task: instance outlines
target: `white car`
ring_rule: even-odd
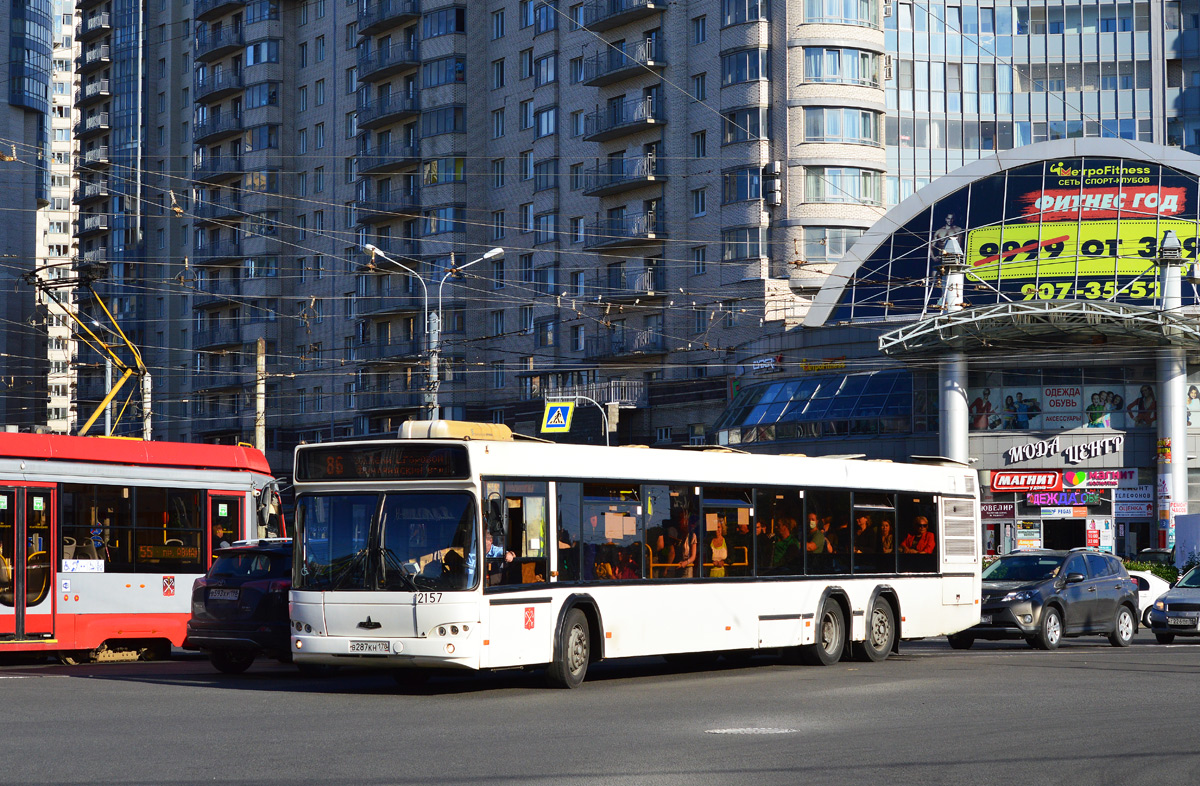
[[[1128,571],[1130,577],[1134,579],[1138,586],[1138,594],[1139,612],[1143,627],[1150,628],[1148,615],[1154,601],[1170,589],[1170,584],[1152,573],[1144,571]]]

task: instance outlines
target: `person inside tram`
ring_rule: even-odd
[[[909,534],[901,544],[900,552],[910,554],[933,554],[936,546],[935,535],[929,531],[929,525],[927,517],[919,514],[914,520],[915,531]]]

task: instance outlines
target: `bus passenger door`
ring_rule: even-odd
[[[54,597],[56,542],[54,519],[54,490],[50,487],[19,487],[15,488],[0,488],[0,636],[17,638],[52,638],[54,631]]]
[[[211,552],[222,547],[222,544],[231,544],[238,540],[244,539],[243,531],[244,527],[243,510],[244,498],[240,496],[209,494],[209,506],[210,558],[208,564],[211,565]]]

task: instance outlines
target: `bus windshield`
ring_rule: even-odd
[[[296,589],[385,591],[452,590],[467,589],[475,585],[477,554],[476,522],[474,498],[466,492],[392,492],[347,494],[303,495],[297,499],[296,518],[298,549],[294,585]]]

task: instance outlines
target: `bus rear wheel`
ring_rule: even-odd
[[[570,609],[564,620],[554,660],[550,665],[547,676],[551,685],[564,688],[577,688],[585,678],[590,659],[590,636],[588,623],[584,614],[578,609]]]
[[[806,664],[828,666],[838,662],[842,656],[845,644],[845,622],[841,606],[833,599],[825,599],[817,622],[816,641],[812,644],[802,647],[800,653],[802,661]]]
[[[876,598],[867,620],[866,641],[853,643],[852,649],[855,660],[865,662],[880,662],[887,658],[895,644],[896,632],[894,614],[890,605],[884,598]]]

